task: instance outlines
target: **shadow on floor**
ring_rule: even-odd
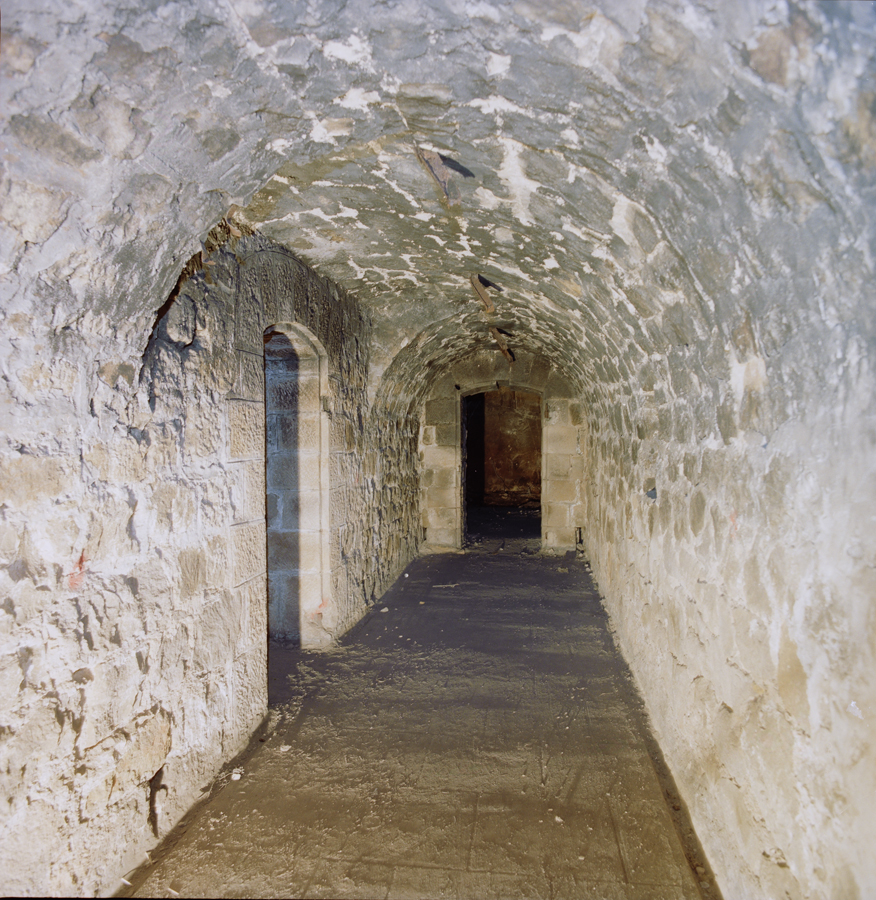
[[[272,708],[268,728],[219,776],[208,800],[190,813],[153,856],[154,862],[132,874],[129,895],[156,896],[411,898],[553,898],[712,900],[718,891],[650,732],[629,672],[613,643],[606,615],[584,564],[571,559],[466,553],[416,559],[380,602],[330,651],[318,653],[272,643],[270,673]]]

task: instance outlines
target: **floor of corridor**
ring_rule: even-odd
[[[641,703],[609,632],[608,621],[583,561],[530,554],[522,547],[486,541],[483,551],[423,557],[413,563],[390,591],[332,652],[310,653],[279,645],[271,648],[272,713],[266,731],[218,779],[207,800],[189,814],[146,866],[129,875],[131,896],[387,898],[637,898],[653,900],[719,896],[647,728]]]

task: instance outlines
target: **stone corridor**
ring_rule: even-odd
[[[873,900],[876,888],[876,0],[72,0],[5,0],[0,48],[0,896],[110,896],[171,833],[177,850],[149,871],[141,892],[517,896],[693,896],[684,863],[667,817],[685,808],[722,894],[730,900]],[[282,642],[301,646],[287,698],[268,703]],[[667,806],[650,765],[642,708],[677,787]],[[477,536],[485,506],[515,502],[505,535]],[[192,815],[220,776],[228,783],[197,820]],[[636,700],[609,646],[617,645],[642,698]],[[570,554],[587,558],[597,596]]]
[[[391,898],[642,900],[691,900],[718,896],[652,738],[628,670],[613,643],[605,613],[584,562],[528,554],[526,540],[506,538],[504,551],[487,539],[475,553],[423,557],[412,564],[378,605],[331,652],[311,653],[274,643],[271,654],[272,710],[267,728],[219,777],[207,801],[196,807],[153,855],[154,862],[129,875],[128,896]]]

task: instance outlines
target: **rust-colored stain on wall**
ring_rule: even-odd
[[[541,397],[536,394],[504,388],[484,393],[484,505],[539,505],[541,497]]]

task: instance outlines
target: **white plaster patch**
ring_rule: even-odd
[[[367,111],[368,105],[378,103],[381,96],[376,92],[354,87],[349,89],[346,93],[338,98],[336,102],[341,106],[346,108]]]
[[[638,248],[639,244],[631,225],[632,217],[637,210],[637,206],[624,195],[618,195],[614,205],[611,225],[613,232],[617,235],[632,249]]]
[[[646,145],[646,151],[651,159],[659,165],[665,165],[668,155],[666,148],[657,140],[649,135],[645,135],[643,138]]]
[[[387,72],[383,76],[380,85],[385,94],[396,95],[402,82],[396,77]]]
[[[767,386],[767,374],[765,361],[761,356],[756,356],[751,358],[746,362],[744,380],[744,387],[746,391],[761,391]]]
[[[544,260],[544,267],[549,270],[560,268],[560,265],[553,256],[550,256]]]
[[[231,95],[231,89],[226,85],[221,83],[207,82],[207,85],[213,97],[219,99],[224,99]]]
[[[504,148],[504,159],[498,173],[506,187],[511,198],[513,212],[521,224],[528,225],[534,224],[529,211],[530,198],[540,185],[526,176],[520,157],[523,146],[510,138],[502,137],[501,142]]]
[[[500,207],[502,201],[491,191],[480,185],[474,192],[474,196],[477,200],[481,208],[490,211],[494,210]]]
[[[506,98],[494,95],[488,98],[477,98],[469,102],[468,105],[481,110],[486,115],[491,115],[505,113],[515,113],[527,116],[534,116],[533,111],[519,106]]]
[[[295,214],[298,217],[304,215],[311,215],[324,221],[330,223],[333,221],[331,217],[326,214],[322,209],[317,207],[310,210],[303,211]]]
[[[264,3],[260,0],[236,0],[234,7],[238,15],[245,20],[252,20],[257,19],[263,15],[265,11]]]
[[[470,18],[480,18],[487,19],[498,24],[501,20],[501,14],[499,10],[487,2],[474,2],[466,4],[465,9],[466,15]]]
[[[329,41],[323,48],[323,52],[326,57],[362,67],[368,71],[374,72],[370,44],[354,32],[346,41]]]
[[[312,122],[312,126],[310,134],[310,139],[319,143],[327,143],[333,145],[337,144],[335,139],[313,113],[309,113],[308,116]]]
[[[505,55],[490,53],[488,56],[486,69],[488,76],[495,77],[503,76],[510,70],[511,58],[509,55]]]
[[[461,256],[470,256],[474,257],[475,255],[465,234],[459,234],[456,240],[463,248]]]
[[[568,145],[576,148],[580,146],[580,139],[578,133],[572,127],[561,131],[561,136]]]
[[[730,373],[730,381],[737,403],[741,403],[746,393],[752,391],[761,391],[766,387],[767,379],[766,364],[761,356],[753,356],[741,362],[736,359],[735,353],[731,352],[729,361]]]
[[[541,37],[544,42],[548,43],[561,36],[567,38],[577,51],[577,64],[584,68],[594,68],[601,65],[613,73],[617,70],[618,61],[624,45],[623,35],[616,25],[604,16],[595,13],[590,19],[587,27],[578,32],[568,30],[558,26],[548,26],[543,29]]]

